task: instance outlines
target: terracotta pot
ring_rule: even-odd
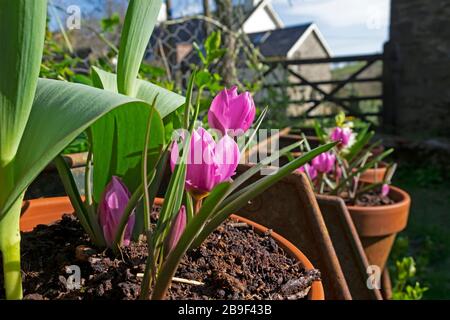
[[[21,220],[21,231],[30,231],[36,226],[40,224],[49,224],[61,218],[63,214],[73,212],[72,206],[68,197],[58,197],[54,198],[47,198],[24,201]],[[303,266],[308,270],[314,269],[313,265],[303,253],[290,242],[278,234],[272,231],[271,235],[278,244],[290,255],[302,263]],[[321,281],[315,281],[312,285],[311,289],[308,295],[308,300],[324,300],[324,293]],[[264,233],[268,231],[268,228],[262,226],[252,221],[233,214],[231,218],[250,225],[258,232]],[[161,205],[164,199],[157,198],[154,203]]]
[[[391,186],[389,196],[397,203],[389,205],[369,207],[357,206],[347,206],[348,209],[362,242],[364,249],[370,264],[379,266],[383,270],[387,260],[397,233],[401,231],[406,227],[408,219],[410,204],[410,196],[404,191],[398,188]]]
[[[372,168],[367,170],[360,175],[360,179],[366,182],[373,183],[381,182],[383,179],[385,175],[387,169],[386,164],[382,162],[383,163],[380,163],[378,168]]]

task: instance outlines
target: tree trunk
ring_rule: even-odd
[[[170,0],[166,0],[166,10],[167,20],[172,20],[173,16],[172,15],[172,1]]]
[[[238,83],[237,79],[236,64],[236,39],[233,35],[228,32],[222,32],[223,46],[228,49],[224,56],[221,68],[221,74],[223,78],[224,84],[229,87]],[[221,23],[233,32],[234,31],[233,20],[233,9],[232,0],[215,0],[216,4],[218,18]]]

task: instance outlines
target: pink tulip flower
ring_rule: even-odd
[[[182,205],[175,219],[172,224],[169,235],[166,245],[167,245],[167,253],[171,252],[176,246],[184,231],[186,227],[187,219],[186,209],[184,205]]]
[[[312,162],[313,167],[319,172],[322,173],[328,173],[332,171],[336,160],[336,156],[330,152],[324,152],[313,159]]]
[[[331,133],[330,137],[332,141],[340,141],[340,145],[344,147],[348,145],[353,134],[352,130],[349,128],[347,128],[335,127]]]
[[[386,195],[387,197],[390,191],[390,188],[388,184],[383,184],[381,190],[381,195],[385,197]]]
[[[106,243],[110,248],[116,236],[118,226],[123,213],[130,199],[131,195],[127,188],[123,183],[120,178],[113,176],[111,181],[107,186],[102,196],[99,206],[99,220],[104,236]],[[122,245],[129,246],[135,221],[134,213],[130,215],[124,234],[124,237]]]
[[[305,165],[299,168],[298,170],[302,172],[307,172],[311,180],[314,180],[317,176],[317,170],[312,166],[308,164],[305,164]]]
[[[209,192],[218,184],[222,182],[227,181],[234,175],[240,158],[240,152],[237,144],[230,136],[224,136],[216,143],[210,134],[205,129],[201,128],[194,130],[190,142],[190,148],[187,161],[186,184],[186,189],[194,194],[204,194]],[[178,146],[175,142],[171,151],[171,169],[173,171],[179,158],[179,151]]]
[[[254,120],[256,111],[255,104],[252,97],[249,92],[245,92],[238,95],[237,89],[236,85],[230,89],[224,89],[214,98],[208,113],[208,122],[210,127],[218,130],[224,135],[230,131],[232,135],[241,135],[249,129]]]

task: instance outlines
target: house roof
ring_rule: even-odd
[[[249,37],[254,46],[258,48],[264,57],[290,57],[294,51],[298,49],[310,33],[314,32],[317,36],[321,44],[328,56],[331,56],[331,51],[317,27],[314,23],[307,23],[305,24],[291,26],[280,29],[271,30],[248,34]]]
[[[303,24],[284,28],[280,29],[271,30],[247,34],[253,44],[258,48],[263,56],[268,57],[286,57],[291,48],[296,44],[298,40],[306,31],[311,25],[311,23],[307,24]]]
[[[260,0],[247,14],[242,23],[242,26],[245,30],[245,26],[252,16],[256,14],[259,10],[265,10],[265,11],[269,16],[272,20],[276,28],[283,28],[284,24],[277,13],[272,6],[270,0]]]

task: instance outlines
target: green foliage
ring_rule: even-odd
[[[81,134],[64,149],[62,153],[65,154],[73,154],[77,153],[86,152],[89,148],[89,144],[88,139],[85,132],[84,134],[84,132]]]
[[[444,183],[446,180],[446,174],[445,170],[434,165],[424,162],[422,166],[412,165],[406,163],[403,167],[398,170],[398,179],[404,183],[408,185],[423,187],[430,187]]]
[[[105,18],[101,20],[101,28],[103,32],[114,32],[120,24],[120,18],[119,14],[115,13],[114,13],[109,17]]]
[[[404,257],[403,259],[397,260],[395,264],[396,270],[395,274],[392,300],[421,300],[423,297],[423,293],[429,289],[427,287],[423,287],[419,282],[415,281],[416,275],[416,267],[414,259],[411,257]]]
[[[227,50],[225,48],[221,48],[221,31],[215,31],[210,34],[204,42],[203,47],[204,51],[196,44],[194,44],[194,48],[196,49],[198,56],[201,60],[203,66],[207,69],[214,63],[219,59],[223,57]]]
[[[334,128],[344,128],[350,132],[353,136],[354,142],[346,146],[339,145],[332,151],[336,158],[336,164],[332,171],[328,173],[318,174],[318,179],[312,180],[307,170],[305,172],[311,182],[313,188],[316,192],[321,193],[343,196],[348,203],[353,203],[358,195],[381,187],[384,184],[390,184],[397,166],[396,164],[388,164],[386,173],[382,180],[371,183],[360,181],[360,175],[369,169],[375,168],[389,155],[393,152],[392,148],[385,151],[380,154],[375,154],[374,149],[380,145],[381,141],[371,143],[374,133],[373,131],[369,131],[370,125],[365,123],[360,125],[360,131],[353,131],[353,122],[348,120],[345,116],[345,113],[341,112],[335,117],[333,126],[328,127],[324,127],[321,122],[315,120],[314,127],[317,138],[322,144],[331,140],[330,134]],[[309,150],[310,148],[307,142],[303,148]],[[339,169],[340,175],[335,174]]]
[[[203,115],[210,105],[213,97],[221,90],[225,87],[222,84],[222,78],[218,73],[211,71],[213,67],[218,61],[226,53],[226,49],[222,48],[221,37],[221,31],[215,31],[210,34],[204,42],[201,48],[198,44],[194,43],[194,47],[200,60],[202,65],[196,74],[195,80],[195,84],[198,88],[198,100],[200,104],[200,114]],[[191,70],[197,70],[197,66],[191,66]],[[208,92],[208,96],[203,94],[204,90]]]

